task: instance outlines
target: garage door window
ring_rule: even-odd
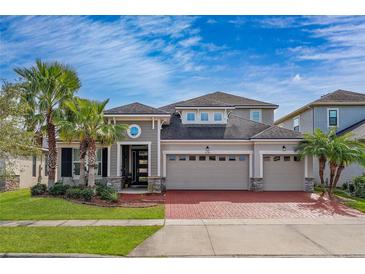
[[[219,161],[226,161],[226,157],[224,156],[219,156]]]
[[[300,162],[300,157],[298,156],[294,156],[294,161],[296,162]]]
[[[278,156],[274,156],[273,159],[273,161],[280,161],[280,158],[282,157]]]
[[[237,158],[233,155],[231,155],[228,157],[229,161],[235,161],[236,159]]]
[[[263,161],[267,162],[271,161],[271,157],[269,156],[264,156],[263,159]]]
[[[196,160],[196,156],[194,155],[190,155],[189,157],[189,161],[195,161]]]
[[[247,158],[243,155],[240,155],[239,157],[239,161],[245,161],[246,159]]]
[[[284,156],[284,161],[287,161],[285,162],[290,161],[290,156]]]
[[[168,155],[168,159],[171,161],[175,161],[176,159],[176,155]]]
[[[179,160],[182,161],[186,161],[186,157],[187,158],[185,155],[181,155],[180,157],[179,155]]]
[[[216,156],[209,156],[209,160],[212,161],[216,161]]]
[[[199,156],[199,161],[206,161],[206,156]]]

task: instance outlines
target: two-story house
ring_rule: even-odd
[[[352,132],[355,139],[365,139],[365,94],[342,90],[338,90],[323,96],[319,99],[312,102],[292,112],[277,120],[275,124],[281,127],[304,133],[313,133],[317,127],[326,133],[332,128],[335,127],[338,135],[348,132]],[[351,165],[345,169],[341,176],[341,182],[345,182],[351,180],[352,177],[365,173],[364,167],[357,165]],[[317,180],[319,180],[318,169],[318,161],[314,161],[314,175]],[[326,175],[328,175],[328,169],[327,167]]]
[[[126,137],[109,147],[98,146],[96,175],[98,179],[112,182],[119,190],[122,178],[126,176],[131,177],[131,187],[145,187],[148,183],[158,187],[162,184],[166,189],[182,189],[247,190],[274,190],[311,191],[313,186],[311,157],[300,159],[295,151],[295,147],[302,138],[301,133],[273,125],[274,119],[274,110],[279,107],[274,104],[259,101],[221,92],[216,92],[159,108],[155,108],[138,103],[121,106],[105,111],[105,117],[109,123],[120,123],[128,125]],[[77,182],[79,174],[79,157],[78,144],[58,142],[59,155],[58,180]]]

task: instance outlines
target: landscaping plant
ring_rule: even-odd
[[[47,190],[47,186],[45,184],[41,184],[39,183],[37,184],[32,187],[31,188],[31,194],[32,196],[36,196],[45,194]]]

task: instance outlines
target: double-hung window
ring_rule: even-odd
[[[257,122],[261,122],[262,119],[261,114],[261,110],[259,109],[253,109],[251,110],[250,111],[250,120]]]
[[[209,116],[207,112],[201,112],[200,116],[200,120],[203,121],[208,121],[209,120]]]
[[[332,108],[328,109],[328,126],[331,127],[338,127],[339,122],[338,119],[338,110],[339,109],[335,108],[330,109]]]
[[[222,117],[222,113],[221,112],[217,112],[215,113],[214,114],[214,121],[219,122],[221,122],[223,118]]]
[[[193,112],[188,112],[187,115],[187,121],[195,121],[195,113]]]
[[[99,147],[96,151],[96,162],[95,175],[100,176],[102,175],[102,149],[100,148]]]
[[[77,148],[73,148],[72,153],[72,157],[73,161],[72,166],[72,172],[73,176],[79,176],[80,174],[80,150]]]

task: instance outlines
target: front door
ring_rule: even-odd
[[[139,149],[132,148],[132,185],[135,186],[146,186],[148,182],[148,150],[146,149]]]

